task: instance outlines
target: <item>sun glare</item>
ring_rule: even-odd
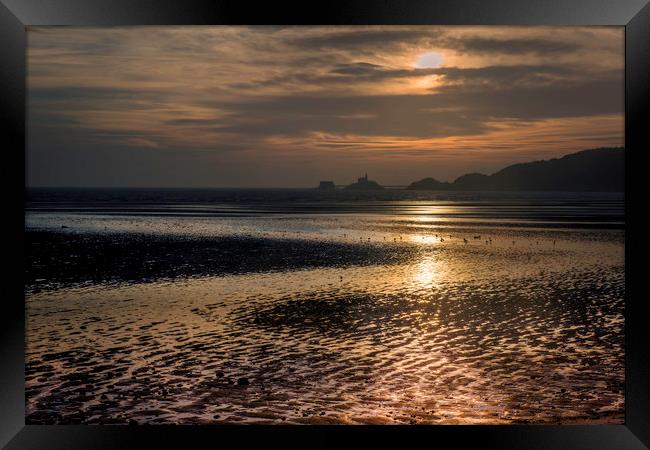
[[[437,68],[441,66],[443,59],[441,54],[436,52],[428,52],[420,55],[417,59],[415,64],[415,68],[419,69],[430,68]]]
[[[414,280],[416,284],[426,288],[430,287],[438,280],[439,276],[439,270],[438,265],[436,260],[432,258],[425,258],[418,263],[414,272]]]

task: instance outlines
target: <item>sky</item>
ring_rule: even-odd
[[[137,27],[28,27],[28,78],[27,182],[29,186],[187,187],[316,187],[321,179],[347,185],[365,173],[383,185],[404,185],[427,176],[450,182],[462,174],[476,172],[490,174],[510,164],[557,157],[583,149],[624,145],[624,27],[383,26],[277,27],[192,26],[164,27],[141,26]]]

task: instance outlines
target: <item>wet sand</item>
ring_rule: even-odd
[[[353,243],[290,239],[266,239],[258,236],[242,235],[220,236],[183,235],[125,232],[79,232],[60,230],[28,230],[25,235],[28,262],[25,282],[27,292],[51,290],[71,285],[87,285],[119,283],[136,283],[175,278],[249,273],[254,272],[292,270],[310,267],[321,267],[367,265],[405,261],[416,251],[415,247],[395,246],[391,248],[372,246],[360,246]]]
[[[183,237],[174,236],[176,219],[134,220],[111,219],[92,228],[67,218],[68,229],[33,229],[28,232],[32,263],[28,278],[26,306],[27,344],[26,348],[27,423],[263,423],[419,424],[490,423],[624,423],[624,297],[623,232],[619,230],[518,227],[475,227],[465,224],[442,224],[392,217],[384,219],[356,217],[352,223],[300,218],[269,223],[248,219],[253,234],[236,224],[221,234],[190,221]]]

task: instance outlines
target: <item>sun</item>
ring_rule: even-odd
[[[437,68],[441,66],[443,59],[442,54],[435,52],[429,52],[419,55],[415,63],[415,69],[433,68]]]

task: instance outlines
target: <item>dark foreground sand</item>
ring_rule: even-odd
[[[291,270],[303,268],[366,265],[404,261],[417,251],[416,247],[396,246],[389,247],[362,246],[351,243],[342,243],[311,241],[292,239],[267,239],[245,236],[182,236],[136,233],[77,233],[72,231],[28,230],[25,235],[27,256],[26,287],[28,292],[54,289],[71,285],[91,285],[103,283],[130,282],[140,282],[198,276],[214,276],[268,271]]]

